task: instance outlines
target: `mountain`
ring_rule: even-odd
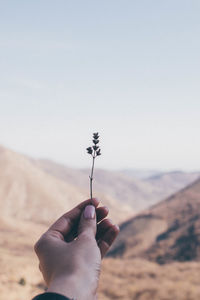
[[[60,164],[45,160],[36,160],[7,149],[1,146],[0,149],[0,206],[2,215],[9,217],[14,217],[23,220],[31,220],[42,223],[49,223],[60,215],[64,211],[68,210],[81,201],[89,197],[89,175],[90,170],[80,170],[69,168]],[[109,171],[98,169],[95,170],[94,187],[94,195],[98,197],[102,203],[110,208],[111,216],[115,222],[121,221],[159,201],[172,190],[178,189],[180,185],[184,185],[198,174],[187,174],[183,173],[179,174],[175,173],[163,174],[161,179],[157,177],[152,177],[149,181],[145,180],[134,179],[119,172]]]
[[[101,199],[102,194],[106,195],[115,200],[122,205],[128,205],[127,210],[131,208],[131,212],[137,213],[144,209],[145,209],[154,204],[155,204],[186,186],[198,178],[200,173],[189,173],[177,171],[178,172],[160,173],[156,173],[152,171],[147,174],[154,174],[154,176],[147,179],[139,179],[133,176],[127,175],[127,171],[111,171],[99,169],[96,169],[94,176],[94,190],[97,196]],[[88,178],[90,173],[90,169],[73,169],[57,163],[47,160],[35,160],[35,163],[46,172],[57,178],[76,186],[78,188],[82,189],[90,184]]]
[[[121,232],[111,252],[114,257],[106,258],[103,262],[100,280],[99,298],[103,300],[118,299],[131,300],[170,300],[174,299],[185,300],[195,300],[200,298],[199,276],[200,268],[200,262],[191,260],[199,260],[199,251],[200,179],[188,187],[165,200],[121,224]],[[5,299],[9,296],[10,300],[20,300],[32,299],[35,295],[43,292],[45,286],[38,268],[38,261],[33,251],[33,245],[51,222],[62,212],[80,201],[80,196],[84,200],[89,188],[84,186],[88,181],[88,170],[76,170],[61,166],[57,166],[57,176],[55,172],[55,166],[52,162],[52,170],[49,170],[50,166],[49,161],[44,169],[37,160],[31,159],[0,146],[0,206],[1,210],[0,225],[0,299]],[[105,201],[114,213],[113,217],[125,216],[127,212],[122,203],[110,196],[123,189],[123,185],[128,186],[125,179],[126,177],[114,172],[100,170],[95,173],[96,184],[95,190]],[[107,183],[106,192],[102,190],[104,182]],[[61,179],[61,169],[63,173]]]
[[[138,179],[133,179],[120,173],[116,171],[111,171],[99,169],[96,169],[94,175],[94,179],[93,183],[94,187],[95,195],[101,199],[102,194],[106,195],[113,199],[122,205],[127,205],[127,208],[131,207],[132,212],[136,213],[145,207],[145,208],[156,201],[155,199],[156,189],[152,189],[152,185],[148,183],[142,181]],[[76,184],[77,188],[82,188],[86,186],[89,188],[89,180],[88,178],[90,173],[90,169],[70,169],[65,166],[51,161],[45,160],[39,160],[35,162],[35,163],[48,173],[64,181],[72,184]]]
[[[155,187],[158,187],[161,191],[165,190],[167,194],[170,194],[168,196],[182,189],[191,183],[192,183],[200,177],[200,172],[189,172],[177,171],[173,171],[171,172],[161,173],[147,178],[144,180],[151,184]]]
[[[154,204],[166,198],[182,189],[193,182],[200,177],[200,172],[189,172],[177,171],[165,172],[142,170],[140,174],[138,170],[133,170],[129,169],[131,170],[126,170],[121,173],[128,175],[133,180],[135,180],[135,176],[141,180],[145,183],[151,186],[151,189],[154,195],[154,199],[150,204]],[[151,193],[150,189],[148,192]],[[145,208],[147,207],[143,207],[143,209]]]
[[[183,261],[200,260],[200,179],[189,186],[149,209],[121,224],[121,229],[119,237],[112,250],[110,251],[109,256],[129,258],[139,257],[154,261],[160,264],[162,264],[174,261]]]
[[[175,299],[184,300],[195,300],[199,299],[200,293],[199,279],[200,263],[196,262],[184,262],[186,263],[177,262],[170,264],[161,265],[140,258],[118,259],[108,258],[110,259],[104,259],[100,279],[100,284],[98,293],[100,299],[105,300],[117,299],[132,300],[165,300],[171,300]],[[16,221],[9,224],[0,220],[0,230],[1,234],[0,249],[0,299],[7,299],[9,294],[9,300],[24,300],[31,299],[38,294],[43,293],[45,286],[38,268],[38,261],[33,251],[33,245],[40,235],[46,230],[46,226],[26,221]]]
[[[8,218],[16,218],[20,220],[30,220],[41,223],[50,223],[57,218],[64,212],[70,209],[88,197],[88,189],[76,185],[76,181],[79,180],[77,175],[73,185],[68,181],[61,180],[44,171],[34,163],[34,161],[24,156],[1,146],[0,149],[0,202],[1,216]],[[131,214],[131,208],[121,204],[114,199],[106,195],[102,195],[103,204],[108,206],[112,210],[111,215],[116,223]]]
[[[77,203],[79,199],[83,199],[83,193],[70,184],[64,183],[53,177],[47,174],[40,169],[36,167],[24,156],[0,146],[0,201],[1,215],[8,217],[17,218],[21,220],[33,220],[39,222],[47,222],[56,218],[61,211],[65,211]]]
[[[151,177],[163,174],[163,172],[158,170],[140,169],[123,169],[118,171],[121,172],[123,174],[133,178],[143,179],[147,179]]]

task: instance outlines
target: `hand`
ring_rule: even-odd
[[[119,227],[112,224],[111,220],[105,218],[108,214],[108,209],[105,207],[98,207],[99,203],[98,199],[90,199],[83,202],[76,207],[59,218],[41,237],[35,245],[35,250],[40,262],[39,267],[42,273],[48,288],[46,292],[53,292],[61,294],[70,298],[85,300],[95,300],[101,265],[101,260],[108,250],[119,232]]]

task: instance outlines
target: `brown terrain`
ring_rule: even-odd
[[[132,212],[137,213],[162,200],[193,182],[200,176],[200,172],[193,172],[189,173],[177,171],[176,172],[162,173],[143,179],[139,179],[129,174],[128,172],[112,171],[97,169],[95,171],[94,190],[101,200],[106,195],[110,197],[116,204],[116,201],[122,205],[126,204]],[[80,190],[88,186],[88,175],[91,170],[85,170],[71,169],[63,165],[47,160],[34,160],[33,162],[49,174],[63,181],[77,186],[75,187]]]
[[[111,190],[113,172],[104,172],[100,170],[96,175],[96,187],[100,196],[104,199],[104,203],[114,212],[112,217],[116,222],[129,217],[127,221],[121,223],[121,232],[108,257],[104,261],[102,269],[99,292],[99,299],[168,300],[192,300],[200,298],[200,286],[199,282],[200,266],[199,220],[200,184],[199,180],[165,200],[131,218],[129,216],[135,212],[129,202],[122,207],[122,196],[115,197],[115,188],[122,179],[121,175],[115,173],[113,191]],[[0,300],[8,299],[15,300],[25,300],[30,299],[38,293],[43,292],[45,286],[38,268],[38,262],[33,250],[34,243],[51,222],[57,218],[60,214],[72,207],[80,201],[86,198],[85,177],[86,171],[69,169],[68,175],[66,175],[66,166],[61,177],[60,166],[56,172],[54,164],[51,171],[49,162],[45,167],[41,165],[41,161],[36,161],[1,147],[0,152],[0,203],[1,207],[0,230],[1,237],[0,242]],[[125,189],[130,183],[131,177],[125,185]],[[108,186],[103,190],[103,182]],[[117,191],[123,191],[122,185]],[[80,178],[76,173],[81,172]],[[66,177],[71,176],[71,181]],[[127,176],[123,175],[124,181]]]
[[[108,295],[107,299],[117,298],[122,299],[180,299],[199,299],[200,295],[200,231],[200,180],[197,181],[164,201],[121,224],[121,229],[119,237],[108,256],[113,258],[108,259],[104,266],[104,273],[105,279],[102,284],[102,288],[104,288],[104,295]],[[115,281],[111,283],[113,277]],[[126,288],[119,288],[124,286],[125,284]]]
[[[88,190],[83,186],[77,188],[78,175],[74,180],[73,184],[69,181],[63,181],[47,172],[46,172],[33,161],[22,155],[0,146],[0,206],[1,212],[4,217],[13,217],[22,220],[29,220],[45,224],[49,224],[63,213],[73,207],[78,203],[88,198]],[[102,201],[102,203],[110,208],[112,216],[116,223],[124,219],[129,215],[133,214],[131,207],[125,204],[123,205],[111,197],[103,193],[97,195]],[[72,172],[69,168],[69,173],[73,173]],[[88,179],[87,175],[84,176]],[[88,181],[86,186],[88,186]]]
[[[155,261],[160,264],[162,264],[173,261],[185,261],[200,260],[200,178],[196,182],[160,203],[138,215],[121,224],[121,231],[118,239],[109,255],[117,257],[123,257],[128,258],[139,257]]]

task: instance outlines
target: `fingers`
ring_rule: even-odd
[[[84,210],[81,216],[81,218],[79,224],[78,231],[78,235],[79,237],[82,233],[87,234],[88,238],[89,237],[95,238],[96,233],[96,229],[97,225],[96,224],[96,214],[95,207],[92,205],[87,205]]]
[[[109,219],[105,219],[99,223],[97,227],[96,241],[97,240],[98,241],[98,245],[100,249],[102,258],[105,256],[106,252],[107,252],[117,236],[119,232],[119,228],[117,225],[113,225],[112,221]]]
[[[92,199],[89,199],[85,201],[84,201],[74,208],[62,216],[49,228],[48,232],[51,231],[56,231],[63,237],[64,237],[68,234],[75,224],[79,221],[83,208],[90,204],[94,206],[95,208],[99,205],[99,201],[95,198]]]
[[[112,224],[111,220],[107,219],[102,223],[101,221],[107,216],[109,211],[107,207],[103,206],[104,207],[96,207],[99,205],[99,201],[95,198],[91,199],[93,200],[89,199],[81,203],[73,209],[66,213],[62,216],[48,229],[47,233],[56,233],[56,236],[61,239],[67,241],[65,242],[70,242],[76,238],[77,236],[79,221],[84,208],[89,204],[92,204],[96,209],[96,217],[97,223],[99,223],[97,226],[97,240],[107,231]]]
[[[113,226],[112,220],[110,219],[104,219],[104,220],[100,222],[97,226],[96,240],[98,241],[106,232],[107,231]]]
[[[75,223],[74,224],[70,232],[71,233],[69,233],[65,236],[65,240],[66,242],[70,242],[74,240],[77,236],[78,232],[79,218],[78,221]],[[96,208],[96,216],[97,222],[99,222],[103,220],[108,214],[109,211],[107,207],[103,206],[105,207],[100,207]]]
[[[109,249],[116,238],[119,232],[119,227],[116,225],[110,225],[109,224],[108,229],[101,237],[98,242],[98,245],[101,253],[101,257],[103,258]]]
[[[108,215],[109,211],[109,209],[105,206],[100,207],[96,208],[96,213],[97,223],[101,221]]]

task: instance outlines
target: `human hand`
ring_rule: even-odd
[[[105,207],[98,207],[99,203],[98,199],[90,199],[83,202],[76,207],[59,218],[41,237],[35,245],[35,250],[40,262],[39,267],[42,273],[48,288],[46,292],[53,292],[61,294],[70,298],[85,300],[95,299],[97,290],[101,264],[101,260],[108,250],[119,232],[119,227],[112,224],[111,220],[105,218],[108,214],[108,209]]]

